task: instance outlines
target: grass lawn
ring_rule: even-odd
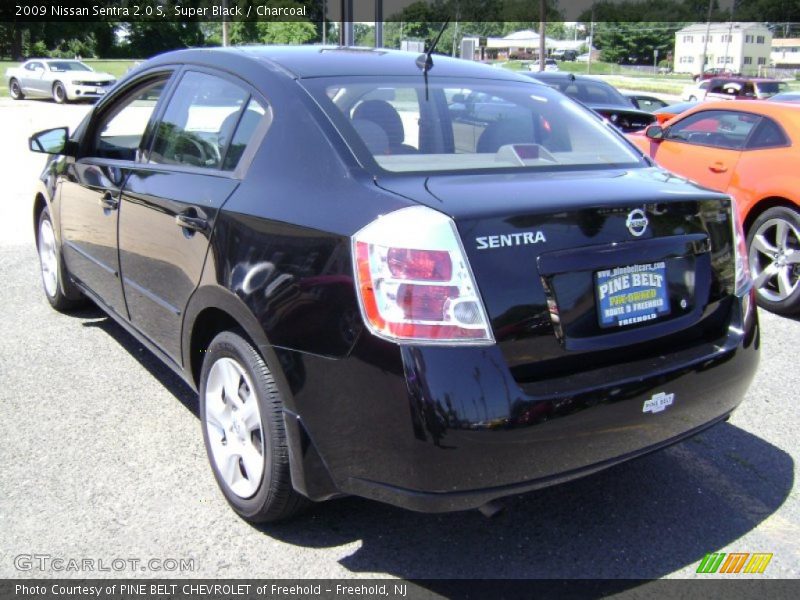
[[[109,73],[119,78],[138,62],[134,60],[101,60],[87,59],[83,61],[96,71],[100,71]],[[0,61],[0,72],[3,76],[0,80],[0,96],[8,96],[7,81],[5,74],[6,69],[17,66],[22,63],[12,61]]]

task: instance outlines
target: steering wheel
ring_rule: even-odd
[[[703,141],[708,144],[716,146],[725,147],[730,146],[729,141],[727,137],[723,134],[716,132],[708,133]]]
[[[221,165],[221,156],[217,147],[208,141],[195,135],[189,134],[184,134],[179,138],[175,155],[176,158],[183,162],[202,167],[217,166]]]

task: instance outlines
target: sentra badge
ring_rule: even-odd
[[[532,232],[525,232],[501,235],[496,235],[480,237],[476,237],[477,249],[480,250],[512,246],[529,245],[547,241],[542,231],[534,231]]]
[[[640,209],[634,209],[627,215],[626,225],[628,229],[633,236],[638,237],[644,234],[649,222],[644,212]]]
[[[662,411],[673,404],[675,396],[674,392],[669,394],[662,392],[655,394],[649,399],[644,402],[643,409],[643,413],[651,412],[652,413],[657,413]]]

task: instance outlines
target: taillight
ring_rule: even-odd
[[[749,292],[752,286],[752,281],[743,226],[736,202],[732,197],[731,204],[733,230],[735,269],[735,294],[739,296],[744,296]]]
[[[378,218],[353,236],[353,253],[359,301],[365,323],[374,334],[390,340],[443,344],[482,344],[494,342],[481,298],[453,221],[445,215],[427,207],[409,207]]]

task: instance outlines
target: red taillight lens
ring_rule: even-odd
[[[458,297],[459,288],[452,286],[437,286],[402,284],[398,287],[397,298],[397,303],[403,309],[405,318],[411,320],[434,321],[442,321],[446,316],[446,302]]]
[[[493,343],[482,301],[452,221],[441,213],[425,207],[414,207],[401,210],[376,220],[353,236],[353,253],[359,299],[365,323],[375,334],[391,340],[445,343]]]
[[[736,201],[731,197],[731,209],[732,215],[734,252],[735,270],[735,291],[736,295],[743,296],[749,292],[752,285],[752,281],[745,237],[741,217],[739,213]]]
[[[387,254],[389,270],[393,276],[399,279],[435,281],[444,282],[450,281],[452,274],[452,264],[449,253],[445,251],[404,249],[400,248],[390,248]]]

